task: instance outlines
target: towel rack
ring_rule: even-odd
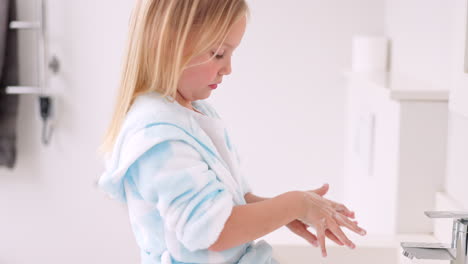
[[[52,104],[52,98],[47,94],[48,80],[48,73],[46,69],[49,68],[54,74],[58,73],[60,64],[57,58],[53,55],[46,67],[46,61],[48,57],[46,30],[46,15],[45,0],[36,0],[36,9],[38,20],[36,21],[11,21],[9,25],[9,29],[20,30],[31,30],[35,31],[38,39],[37,47],[38,61],[37,59],[38,79],[38,86],[9,86],[5,89],[7,94],[25,94],[38,95],[39,97],[40,112],[43,123],[42,138],[42,142],[46,145],[49,143],[53,129],[50,119]]]

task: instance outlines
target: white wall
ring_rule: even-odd
[[[448,81],[452,71],[452,60],[453,58],[451,46],[454,40],[453,19],[455,4],[458,0],[449,1],[439,0],[413,0],[409,1],[401,0],[387,0],[385,6],[386,10],[385,21],[385,30],[391,41],[391,71],[408,74],[413,78],[428,82],[438,89],[450,89]]]
[[[449,144],[446,185],[447,193],[456,200],[461,208],[468,210],[468,198],[466,188],[468,185],[468,164],[467,160],[468,154],[468,118],[457,113],[452,113],[449,125]]]
[[[455,32],[454,41],[451,47],[453,50],[454,57],[452,61],[451,90],[451,106],[452,114],[450,119],[449,132],[448,163],[447,167],[446,190],[464,209],[468,210],[468,197],[466,194],[466,186],[468,186],[468,164],[467,160],[468,154],[468,73],[464,72],[464,61],[466,49],[467,24],[468,12],[467,1],[461,0],[457,0],[454,4],[453,27]]]
[[[127,32],[127,24],[133,1],[89,0],[73,1],[49,0],[50,51],[59,57],[62,67],[60,74],[51,80],[51,86],[57,95],[59,112],[54,136],[49,147],[40,145],[40,127],[36,97],[22,95],[20,108],[18,140],[18,162],[14,171],[0,170],[0,206],[3,210],[0,220],[0,263],[136,263],[139,258],[124,206],[108,199],[93,186],[104,167],[95,152],[111,114],[120,68],[121,55]],[[331,197],[340,198],[342,190],[342,181],[344,106],[344,86],[341,71],[350,65],[351,36],[355,33],[378,34],[383,32],[383,1],[365,0],[293,1],[251,0],[252,16],[245,38],[234,59],[233,72],[213,94],[211,100],[228,124],[241,153],[252,186],[258,195],[271,196],[290,190],[315,188],[325,181],[331,183]],[[32,1],[18,0],[21,10],[22,19],[32,19],[28,7]],[[22,80],[34,83],[33,67],[23,67]],[[33,41],[25,41],[22,51],[27,55]],[[22,56],[23,65],[29,65],[30,56]]]
[[[468,205],[468,198],[465,187],[468,186],[468,168],[466,160],[468,153],[468,88],[468,74],[464,72],[463,67],[465,51],[467,8],[466,0],[454,0],[450,1],[440,0],[386,0],[386,10],[385,29],[392,41],[392,70],[404,73],[429,83],[438,89],[446,89],[451,91],[448,144],[447,165],[444,190],[466,209]]]
[[[468,35],[467,26],[467,16],[468,18],[467,9],[467,1],[461,0],[456,0],[454,4],[454,10],[452,22],[452,26],[454,33],[454,40],[451,46],[453,52],[454,58],[452,61],[452,71],[451,75],[452,87],[451,108],[455,114],[456,113],[468,118],[468,73],[464,72],[465,57],[468,51],[467,40]],[[468,64],[468,59],[466,63]]]

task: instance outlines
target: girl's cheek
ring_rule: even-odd
[[[216,77],[219,71],[219,67],[217,66],[213,66],[211,70],[211,71],[212,76],[215,76]]]

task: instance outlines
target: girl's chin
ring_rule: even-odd
[[[202,100],[206,99],[210,96],[212,91],[210,89],[209,91],[199,94],[194,101],[198,100]]]

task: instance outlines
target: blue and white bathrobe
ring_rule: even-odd
[[[176,102],[172,103],[160,97],[158,93],[152,92],[138,97],[128,112],[112,153],[106,161],[106,169],[99,181],[99,187],[114,198],[127,203],[132,229],[141,251],[141,259],[144,264],[160,263],[164,264],[179,263],[218,263],[263,264],[278,263],[272,256],[272,247],[263,240],[256,243],[251,242],[220,252],[207,250],[218,238],[234,206],[247,204],[243,196],[251,189],[240,171],[239,159],[234,147],[225,132],[225,142],[237,159],[234,168],[229,168],[210,138],[198,124],[189,110]],[[218,113],[206,102],[201,100],[193,103],[194,107],[210,117],[219,119]]]

